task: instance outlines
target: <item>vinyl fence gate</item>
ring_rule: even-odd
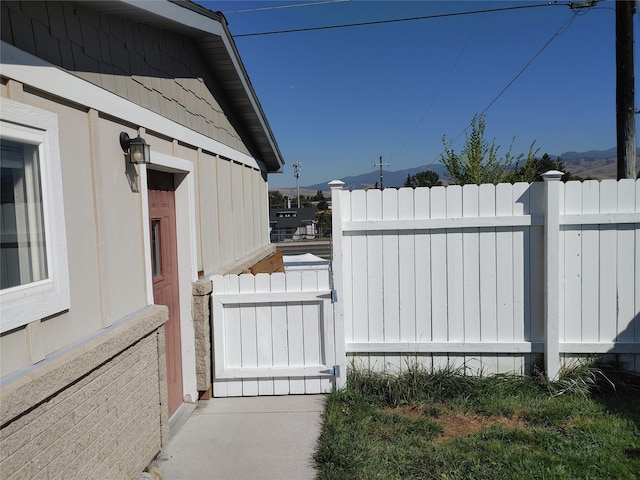
[[[324,393],[343,383],[339,365],[344,365],[344,331],[334,318],[329,271],[304,271],[270,274],[213,276],[212,311],[213,320],[212,337],[214,367],[213,372],[213,396],[226,397]]]

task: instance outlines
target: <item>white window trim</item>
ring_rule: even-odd
[[[0,134],[10,133],[11,138],[32,140],[36,138],[41,140],[39,151],[40,155],[41,181],[46,248],[48,279],[10,288],[0,291],[0,334],[68,309],[70,305],[70,296],[65,227],[61,169],[58,133],[58,120],[56,114],[14,101],[0,98]]]

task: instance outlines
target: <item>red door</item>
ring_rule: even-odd
[[[165,326],[165,336],[168,391],[168,405],[169,415],[173,414],[183,401],[182,369],[180,331],[178,274],[174,179],[172,174],[149,170],[148,175],[148,186],[151,252],[151,264],[153,279],[153,295],[155,304],[168,306],[169,312],[169,318]]]

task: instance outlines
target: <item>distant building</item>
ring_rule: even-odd
[[[301,208],[290,208],[270,209],[270,237],[272,242],[278,242],[288,240],[294,240],[313,239],[317,234],[317,228],[316,207],[303,207]]]

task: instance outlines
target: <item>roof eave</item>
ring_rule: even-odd
[[[281,172],[285,163],[267,119],[249,78],[227,25],[226,19],[222,13],[211,11],[188,0],[167,0],[162,2],[141,0],[90,1],[91,6],[106,12],[126,16],[132,20],[179,33],[193,39],[205,61],[216,74],[216,80],[247,135],[251,137],[257,159],[265,165],[267,172],[272,173]]]

